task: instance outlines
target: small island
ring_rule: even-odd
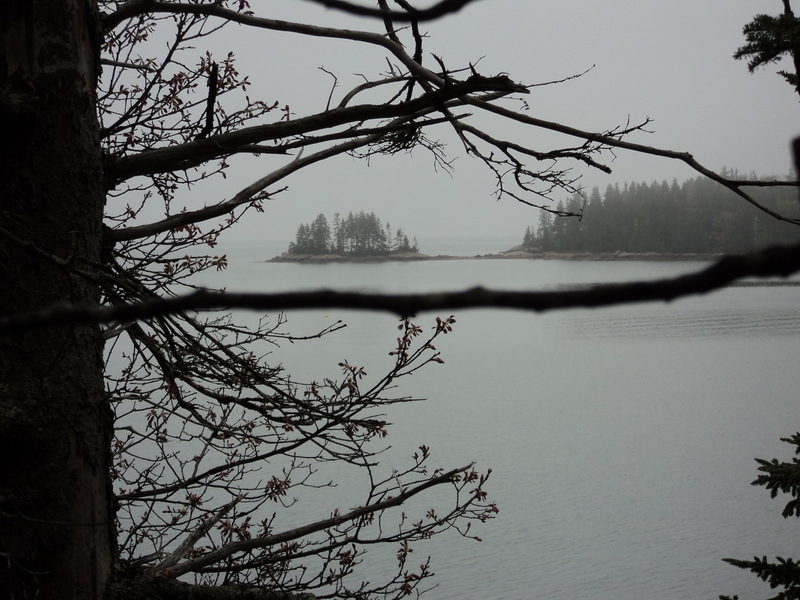
[[[271,260],[285,262],[371,261],[388,260],[417,260],[429,258],[419,253],[416,237],[411,243],[407,234],[401,228],[393,229],[387,221],[385,226],[375,214],[362,211],[356,214],[350,213],[344,219],[336,212],[330,225],[328,218],[323,214],[319,214],[310,224],[301,224],[298,228],[295,239],[289,246],[286,252]]]

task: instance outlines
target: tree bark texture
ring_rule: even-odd
[[[98,54],[94,3],[89,0],[3,0],[0,4],[0,222],[0,313],[7,314],[60,302],[98,304],[97,286],[79,274],[100,261],[103,175],[95,102]],[[97,326],[68,325],[0,338],[0,598],[95,599],[106,597],[113,555],[113,519],[109,481],[109,461],[112,421],[104,398],[102,376],[102,344]]]

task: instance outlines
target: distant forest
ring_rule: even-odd
[[[384,226],[374,213],[366,213],[362,211],[356,214],[350,213],[343,219],[336,213],[330,225],[324,214],[319,214],[312,223],[300,225],[297,231],[295,241],[290,244],[288,250],[289,254],[308,254],[313,255],[334,254],[344,256],[383,256],[395,253],[418,252],[416,239],[411,243],[407,235],[399,228],[393,231],[389,222]]]
[[[559,202],[557,210],[578,213],[583,209],[583,217],[561,217],[542,211],[537,226],[527,227],[522,244],[532,250],[562,252],[585,252],[742,253],[772,245],[800,242],[800,227],[776,220],[751,205],[729,190],[706,178],[695,178],[682,183],[630,183],[621,188],[617,185],[607,187],[602,196],[596,187],[587,199],[577,194],[566,203]],[[787,216],[800,216],[800,205],[795,187],[768,187],[754,190],[753,195],[760,203]],[[723,171],[725,177],[745,179],[733,171]]]

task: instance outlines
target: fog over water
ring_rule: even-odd
[[[669,3],[626,0],[539,3],[528,0],[481,0],[444,19],[422,25],[425,36],[423,64],[437,71],[436,54],[453,70],[473,64],[484,75],[507,73],[513,80],[529,85],[567,79],[559,85],[537,85],[526,98],[527,106],[511,101],[504,105],[534,117],[597,133],[652,119],[645,131],[630,135],[629,142],[689,153],[711,170],[737,169],[743,174],[786,175],[792,164],[789,148],[800,114],[795,93],[775,71],[790,67],[778,62],[749,75],[746,64],[731,57],[744,40],[741,28],[759,12],[780,13],[779,1],[725,0],[673,0]],[[538,212],[508,198],[496,202],[496,182],[492,173],[467,153],[446,125],[429,134],[444,144],[454,169],[451,175],[434,167],[431,155],[419,147],[409,154],[375,157],[368,162],[347,155],[315,165],[282,182],[290,187],[265,203],[265,214],[252,214],[237,226],[237,239],[291,241],[298,225],[312,220],[318,213],[373,211],[383,220],[424,240],[439,236],[503,235],[520,239],[526,226],[537,223]],[[388,69],[384,51],[340,40],[310,38],[287,33],[270,34],[233,25],[223,30],[212,49],[216,58],[234,52],[239,70],[250,80],[249,97],[290,106],[295,117],[323,110],[332,92],[334,105],[352,88]],[[680,162],[621,150],[594,157],[612,170],[611,174],[584,166],[580,161],[559,163],[587,190],[628,182],[679,181],[698,175]],[[231,156],[228,177],[185,195],[187,209],[197,208],[229,197],[295,156],[238,156]],[[319,25],[382,32],[382,22],[349,16],[310,3],[292,0],[251,5],[258,16]],[[541,151],[578,145],[583,141],[483,118],[472,123]],[[569,193],[555,193],[552,204],[569,199]],[[330,73],[337,75],[337,86],[333,89]]]
[[[781,519],[782,502],[749,485],[756,475],[754,457],[789,457],[791,448],[778,440],[798,430],[800,287],[741,287],[667,304],[648,304],[597,310],[573,310],[541,315],[504,311],[475,310],[458,313],[455,331],[436,343],[445,361],[401,382],[398,394],[428,398],[425,402],[398,406],[389,413],[391,450],[383,459],[387,469],[425,443],[431,447],[435,466],[454,467],[476,460],[480,469],[492,468],[488,491],[501,508],[498,518],[478,528],[482,543],[445,535],[415,546],[415,561],[431,555],[439,584],[429,598],[591,598],[595,600],[716,598],[720,593],[765,598],[771,590],[752,576],[721,562],[720,558],[796,554],[796,522]],[[456,290],[479,284],[502,289],[535,289],[570,284],[663,277],[699,268],[699,263],[460,260],[407,263],[305,265],[257,262],[264,254],[241,248],[229,271],[216,276],[232,291],[267,291],[329,287],[369,291]],[[304,335],[342,318],[349,327],[320,341],[285,345],[272,356],[300,379],[337,376],[339,360],[365,366],[372,377],[388,367],[396,330],[396,319],[385,314],[328,311],[289,311],[288,331]],[[349,480],[329,497],[305,500],[304,511],[326,513],[334,506],[358,504]],[[365,568],[365,575],[389,568],[393,550]],[[416,321],[428,328],[434,315],[423,314]]]

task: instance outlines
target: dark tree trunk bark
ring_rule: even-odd
[[[0,313],[26,311],[60,302],[97,304],[98,287],[81,275],[99,261],[102,235],[103,175],[95,101],[97,58],[95,4],[90,0],[1,0],[0,5],[0,269]],[[113,517],[109,481],[109,460],[112,423],[102,388],[102,342],[97,326],[67,326],[0,338],[0,597],[51,599],[101,599],[107,596],[113,553]]]

